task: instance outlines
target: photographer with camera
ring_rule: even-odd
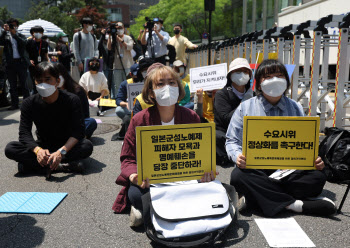
[[[113,80],[111,86],[111,98],[116,98],[117,94],[119,88],[121,83],[125,80],[130,71],[130,67],[134,64],[133,59],[131,52],[134,44],[133,39],[129,36],[124,34],[125,31],[123,22],[118,22],[115,24],[111,24],[110,28],[106,31],[110,34],[109,35],[107,46],[108,50],[114,52],[113,75]]]
[[[147,49],[146,56],[153,59],[157,62],[161,63],[165,65],[166,63],[167,48],[166,46],[169,40],[169,34],[166,32],[162,30],[163,24],[163,20],[160,18],[154,18],[152,22],[148,17],[146,17],[146,21],[147,21],[144,27],[145,29],[141,38],[141,42],[143,45],[147,45]]]
[[[78,65],[79,71],[81,75],[84,73],[84,62],[86,58],[99,57],[98,47],[98,43],[96,37],[91,32],[93,28],[93,24],[92,19],[88,17],[85,17],[81,19],[82,31],[80,31],[74,34],[73,38],[74,46],[74,54]]]
[[[4,26],[4,31],[0,37],[0,45],[4,46],[4,55],[7,75],[10,84],[11,106],[8,110],[14,110],[19,108],[19,101],[17,89],[17,77],[19,78],[20,84],[22,88],[23,98],[29,97],[29,91],[26,85],[27,74],[27,70],[29,62],[28,56],[26,52],[26,43],[27,41],[25,36],[17,32],[18,24],[19,24],[18,20],[11,18],[7,22]]]

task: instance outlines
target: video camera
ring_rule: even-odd
[[[116,24],[114,23],[110,23],[108,29],[107,28],[107,33],[113,35],[114,36],[117,32]]]
[[[154,24],[155,24],[153,20],[152,21],[149,17],[145,17],[146,22],[147,22],[145,26],[144,24],[144,28],[146,28],[150,31],[152,31],[153,27],[154,29]]]

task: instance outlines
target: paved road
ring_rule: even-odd
[[[0,214],[0,247],[152,247],[142,228],[134,230],[128,226],[128,214],[115,215],[111,208],[117,194],[121,188],[114,183],[116,178],[120,171],[120,164],[119,157],[122,143],[118,141],[110,141],[111,137],[114,132],[93,136],[92,140],[95,146],[93,154],[89,160],[86,171],[83,175],[65,174],[54,174],[53,180],[47,182],[42,175],[34,175],[26,177],[16,177],[17,169],[16,163],[7,159],[4,155],[4,148],[8,142],[18,139],[19,111],[11,112],[0,110],[0,195],[11,191],[21,192],[32,191],[55,192],[65,192],[69,194],[58,207],[49,215],[21,214]],[[343,214],[330,218],[321,218],[299,215],[286,212],[276,217],[294,217],[299,224],[317,247],[350,247],[350,196],[343,207]],[[258,211],[246,211],[240,218],[236,226],[227,233],[226,241],[217,243],[217,247],[268,247],[267,243],[255,222],[254,218],[263,218]],[[334,200],[338,205],[345,190],[344,186],[335,185],[327,183],[323,194]],[[232,169],[218,167],[220,174],[217,178],[223,182],[229,182],[229,176]],[[115,117],[101,117],[104,123],[120,124]]]

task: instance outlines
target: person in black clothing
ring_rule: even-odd
[[[65,67],[65,66],[60,63],[56,63],[55,65],[59,71],[60,77],[60,82],[58,86],[59,89],[65,90],[71,93],[75,94],[80,98],[85,124],[85,132],[86,138],[90,138],[97,127],[97,123],[95,119],[94,118],[90,118],[89,107],[88,99],[85,91],[83,87],[82,87],[77,83],[74,80],[69,74]]]
[[[47,62],[43,62],[35,67],[35,79],[36,87],[39,93],[31,96],[24,100],[21,109],[21,116],[19,130],[19,141],[10,142],[5,149],[5,155],[10,159],[15,160],[18,164],[19,172],[26,172],[37,169],[46,168],[48,172],[47,177],[55,170],[82,172],[83,166],[81,160],[90,156],[93,149],[92,143],[88,140],[84,139],[85,133],[83,115],[81,109],[81,103],[79,97],[68,92],[57,89],[59,82],[59,72],[53,64]],[[33,122],[36,126],[38,140],[34,140],[32,133],[32,128]]]
[[[253,92],[250,86],[250,80],[252,76],[252,71],[247,60],[243,58],[237,58],[231,62],[227,76],[227,83],[225,87],[220,90],[216,92],[214,100],[214,121],[216,125],[216,159],[218,165],[225,165],[230,162],[227,155],[225,147],[226,137],[226,133],[232,116],[235,110],[241,102],[250,98],[253,96]]]
[[[61,32],[57,34],[58,41],[57,43],[56,50],[58,55],[58,59],[61,64],[65,67],[68,72],[70,72],[70,71],[71,65],[70,67],[71,58],[74,57],[74,54],[72,53],[67,45],[68,43],[68,35],[63,33],[64,32]]]
[[[111,92],[111,82],[113,79],[112,71],[113,67],[114,56],[113,52],[109,51],[107,47],[107,45],[109,34],[106,34],[106,29],[103,29],[101,32],[101,36],[98,45],[99,55],[102,56],[103,62],[103,72],[106,77],[108,81],[108,87]]]
[[[4,46],[4,51],[7,76],[10,84],[11,106],[8,110],[14,110],[19,108],[19,101],[17,89],[17,76],[18,78],[22,89],[23,99],[27,98],[29,95],[29,91],[26,85],[27,74],[27,70],[29,62],[28,55],[26,52],[26,43],[27,41],[25,36],[17,32],[18,24],[18,20],[11,18],[7,22],[4,26],[5,31],[1,34],[0,39],[0,45]]]

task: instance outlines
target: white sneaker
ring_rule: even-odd
[[[137,209],[133,206],[131,206],[130,214],[129,219],[130,217],[130,227],[137,227],[143,224],[143,222],[142,213]]]

